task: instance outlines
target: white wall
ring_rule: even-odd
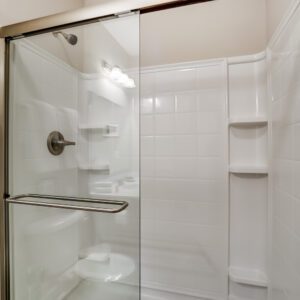
[[[272,207],[271,215],[272,217],[272,256],[270,261],[271,291],[270,300],[277,300],[300,299],[300,290],[299,286],[300,278],[300,193],[299,185],[300,179],[300,86],[300,59],[299,55],[300,37],[300,8],[299,7],[288,25],[274,44],[269,49],[269,61],[270,91],[269,100],[271,104],[272,114]]]
[[[266,0],[267,4],[267,31],[268,39],[270,39],[274,33],[279,24],[282,19],[288,8],[294,1],[295,0]]]

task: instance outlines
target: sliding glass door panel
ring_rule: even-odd
[[[139,14],[133,15],[67,28],[57,31],[28,36],[9,41],[10,60],[9,69],[10,79],[9,94],[9,199],[7,199],[9,210],[9,234],[10,288],[11,299],[18,300],[91,300],[97,299],[118,300],[139,300],[140,229],[139,220],[139,74]]]

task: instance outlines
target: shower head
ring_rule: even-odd
[[[53,35],[56,37],[60,34],[66,39],[68,43],[72,45],[76,45],[78,41],[78,37],[76,35],[72,34],[68,34],[64,32],[60,31],[56,31],[58,32],[53,32]]]

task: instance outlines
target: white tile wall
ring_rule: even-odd
[[[226,90],[224,90],[224,66],[222,62],[210,65],[202,65],[186,68],[150,70],[142,74],[141,81],[141,156],[142,196],[141,200],[142,212],[142,286],[154,288],[159,296],[169,300],[179,297],[188,298],[188,295],[194,295],[196,300],[206,296],[210,299],[225,299],[227,295],[227,240],[228,232],[227,207],[228,203],[226,185],[227,180],[226,127]],[[149,299],[143,294],[142,299]],[[169,295],[166,291],[173,291]]]
[[[300,90],[300,58],[299,54],[300,40],[300,11],[299,6],[287,26],[281,33],[279,37],[269,50],[269,58],[270,96],[272,115],[272,228],[272,241],[270,267],[271,281],[270,300],[293,300],[300,299],[300,290],[299,286],[300,278],[300,203],[299,183],[300,181],[299,156],[299,147],[300,141],[299,130],[300,100],[299,96]]]

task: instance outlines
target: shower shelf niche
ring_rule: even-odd
[[[257,126],[256,124],[253,126],[232,126],[229,128],[230,156],[230,161],[229,172],[234,173],[267,174],[268,172],[267,144],[268,144],[268,126]]]
[[[229,172],[235,174],[268,174],[268,168],[267,166],[263,166],[243,165],[231,165],[229,168]]]
[[[262,271],[258,270],[254,270],[235,267],[230,267],[229,270],[229,276],[232,281],[238,283],[247,285],[251,285],[261,287],[266,287],[268,286],[268,282],[267,277]]]

